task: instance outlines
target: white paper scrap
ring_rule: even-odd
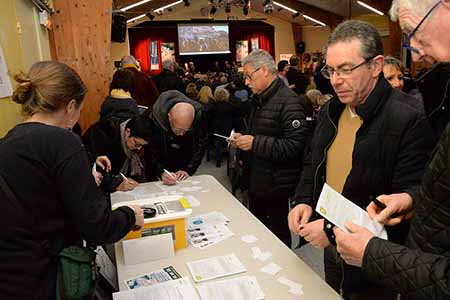
[[[208,189],[200,191],[203,193],[207,193],[211,191]]]
[[[298,295],[303,295],[303,285],[300,284],[292,281],[284,277],[279,277],[277,280],[278,282],[287,286],[290,288],[289,291],[291,294]]]
[[[187,263],[188,268],[195,282],[200,282],[221,277],[232,275],[247,271],[245,267],[234,253],[226,256],[219,256]]]
[[[258,283],[254,276],[242,276],[236,278],[214,282],[206,283],[200,285],[197,288],[202,300],[215,300],[219,299],[234,300],[263,300],[265,296]]]
[[[180,278],[182,279],[173,280],[164,282],[147,287],[144,287],[127,291],[119,292],[113,294],[113,299],[116,300],[183,300],[199,300],[197,293],[191,282],[190,282],[188,278]]]
[[[272,262],[263,267],[261,269],[262,272],[272,275],[276,275],[282,268],[278,265]]]
[[[387,239],[387,232],[383,225],[371,219],[366,211],[365,211],[355,204],[341,195],[341,194],[337,192],[328,185],[324,184],[323,188],[316,207],[316,211],[321,215],[344,231],[349,232],[345,226],[345,221],[351,221],[356,224],[364,227],[380,238]]]
[[[272,253],[270,252],[262,252],[260,248],[258,247],[252,247],[251,249],[252,253],[252,257],[261,261],[265,261],[271,257],[272,255]]]
[[[252,253],[252,257],[255,259],[257,259],[261,254],[262,253],[259,247],[252,247],[251,249]]]
[[[193,185],[197,185],[201,184],[201,181],[192,181],[191,184]]]
[[[203,187],[199,186],[193,186],[191,187],[182,187],[180,190],[184,192],[193,192],[198,191],[203,189]]]
[[[183,198],[186,198],[188,201],[191,207],[196,207],[200,206],[200,202],[195,196],[191,195],[187,195]]]
[[[245,235],[241,237],[241,240],[245,242],[246,243],[253,243],[257,241],[258,239],[258,238],[252,235]]]

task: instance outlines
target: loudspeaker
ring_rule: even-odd
[[[111,36],[111,41],[116,42],[122,43],[125,42],[127,26],[127,22],[126,24],[127,19],[124,15],[118,14],[114,14],[112,15]]]
[[[304,41],[297,43],[296,46],[296,52],[299,53],[303,54],[305,52],[306,46]]]

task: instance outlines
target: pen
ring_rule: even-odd
[[[177,182],[175,183],[179,183],[179,182],[173,174],[174,173],[172,173],[165,169],[162,170],[166,173],[172,178]]]
[[[382,210],[386,208],[386,205],[380,201],[376,198],[372,199],[372,202],[374,202],[376,206]]]
[[[125,181],[128,181],[127,177],[121,172],[120,173],[120,174]]]
[[[213,135],[227,140],[230,138],[225,136],[215,133]]]

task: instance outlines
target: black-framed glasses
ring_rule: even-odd
[[[249,81],[253,80],[252,78],[253,74],[260,70],[263,67],[261,66],[257,68],[249,74],[245,75],[244,78],[245,80],[249,80]]]
[[[402,45],[403,48],[405,48],[410,51],[418,54],[420,53],[418,49],[412,46],[411,45],[411,40],[414,35],[418,30],[420,27],[433,11],[441,2],[442,1],[438,1],[438,2],[434,4],[432,8],[427,12],[423,18],[418,24],[413,31],[409,34],[408,35]]]
[[[355,66],[351,67],[343,67],[336,69],[336,70],[325,65],[320,71],[323,77],[327,79],[331,79],[331,78],[335,73],[338,77],[343,78],[348,78],[354,70],[368,63],[374,59],[374,56],[370,58],[366,59],[361,63]]]

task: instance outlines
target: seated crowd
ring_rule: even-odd
[[[12,299],[55,299],[57,276],[56,265],[50,254],[35,255],[86,242],[90,245],[111,244],[144,225],[143,210],[137,205],[123,206],[111,211],[108,197],[111,192],[133,190],[139,183],[160,180],[167,185],[173,185],[195,174],[206,154],[215,149],[216,166],[220,167],[224,152],[230,147],[237,151],[241,190],[248,192],[248,209],[284,243],[291,247],[291,232],[300,236],[300,245],[307,243],[324,250],[325,280],[346,299],[396,299],[398,292],[413,299],[444,299],[449,297],[448,255],[449,213],[448,152],[450,127],[444,127],[449,119],[447,110],[450,72],[447,63],[430,66],[414,78],[398,59],[384,55],[381,35],[368,22],[349,20],[337,26],[328,39],[325,57],[317,56],[309,66],[303,66],[298,55],[277,63],[265,50],[255,50],[243,59],[239,69],[236,62],[214,62],[209,71],[201,73],[191,61],[183,68],[173,61],[162,61],[163,72],[153,77],[140,71],[138,61],[132,56],[124,56],[121,68],[114,73],[108,95],[102,104],[98,121],[87,129],[81,138],[70,131],[78,121],[84,102],[86,87],[76,72],[63,63],[47,61],[35,63],[26,74],[17,74],[13,100],[21,105],[26,121],[14,127],[1,141],[0,196],[5,199],[2,225],[0,278],[7,282],[0,294]],[[346,233],[313,211],[325,183],[387,226],[388,240],[378,238],[364,228],[349,222]],[[444,0],[436,2],[430,11],[450,13],[450,4]],[[438,61],[450,61],[449,51],[428,54]],[[386,208],[375,205],[374,199],[379,199]]]

